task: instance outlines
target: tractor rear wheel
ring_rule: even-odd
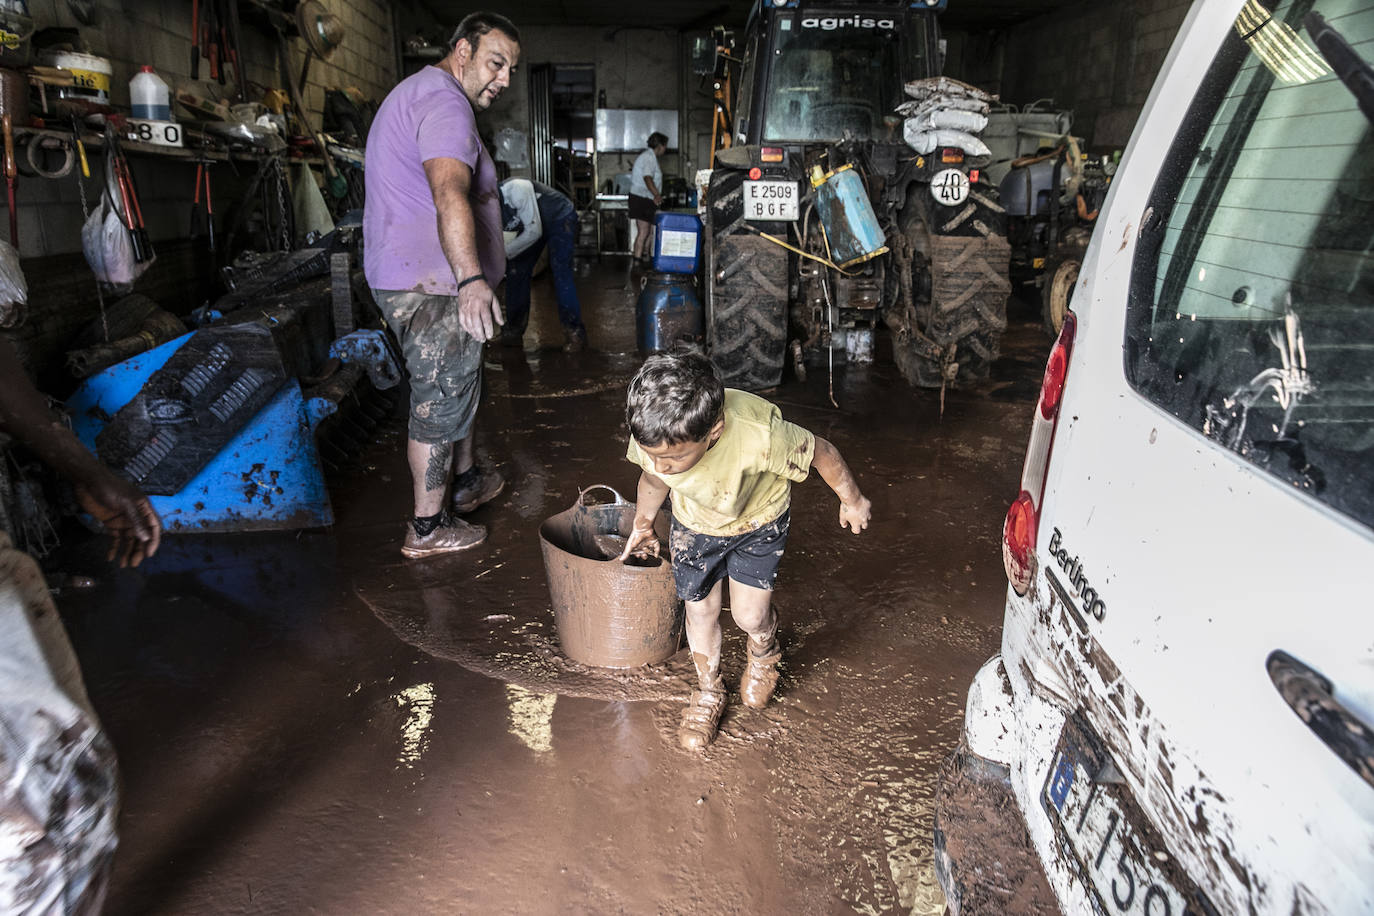
[[[919,387],[940,387],[950,383],[972,383],[986,380],[1000,352],[1000,340],[1006,325],[1006,301],[1011,287],[1008,272],[1010,248],[1002,229],[1003,216],[972,196],[961,214],[938,228],[962,234],[937,234],[930,229],[934,208],[921,195],[909,202],[901,224],[915,254],[912,266],[913,286],[930,292],[925,302],[914,296],[914,331],[926,340],[894,346],[894,359],[907,382]],[[929,278],[928,286],[913,281],[924,272]]]
[[[711,357],[727,386],[749,390],[772,388],[781,382],[787,346],[788,262],[786,249],[754,234],[742,234],[743,216],[742,184],[746,173],[718,168],[711,178],[706,219],[706,294],[707,338]],[[769,231],[771,224],[761,224],[762,231]]]

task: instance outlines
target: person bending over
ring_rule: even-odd
[[[564,329],[565,352],[578,352],[586,346],[586,331],[582,319],[573,270],[573,259],[578,222],[575,207],[567,196],[543,183],[522,178],[511,178],[501,184],[500,189],[507,261],[505,284],[506,321],[501,332],[501,343],[507,346],[521,346],[529,315],[531,279],[540,254],[547,245],[560,323]]]

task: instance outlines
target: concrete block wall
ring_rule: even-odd
[[[1052,99],[1056,107],[1075,111],[1074,133],[1085,138],[1091,149],[1123,148],[1175,36],[1191,5],[1191,0],[1108,0],[1099,3],[1076,5],[1019,26],[1007,36],[999,90],[1003,101],[1023,106],[1041,99]]]

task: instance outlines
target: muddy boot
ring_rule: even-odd
[[[455,477],[450,502],[452,512],[460,515],[469,513],[492,499],[501,493],[505,485],[505,478],[495,469],[474,464],[469,470]]]
[[[678,730],[678,739],[682,749],[700,751],[714,740],[726,700],[726,692],[722,678],[718,678],[711,687],[703,687],[693,692],[691,701],[682,714],[682,720]]]
[[[775,690],[779,675],[776,667],[781,658],[781,651],[775,641],[762,656],[754,655],[752,644],[747,651],[747,662],[741,678],[739,690],[743,703],[751,708],[761,708],[765,706]]]

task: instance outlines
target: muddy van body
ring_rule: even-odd
[[[1003,543],[1009,586],[1001,651],[979,671],[969,691],[963,739],[945,777],[1006,789],[1064,913],[1348,914],[1374,912],[1374,280],[1374,77],[1374,4],[1367,0],[1196,0],[1144,107],[1086,255],[1070,317],[1049,359],[1017,495],[1006,518]],[[937,809],[936,866],[953,912],[973,911],[979,883],[996,870],[945,832],[965,819],[946,793]]]

